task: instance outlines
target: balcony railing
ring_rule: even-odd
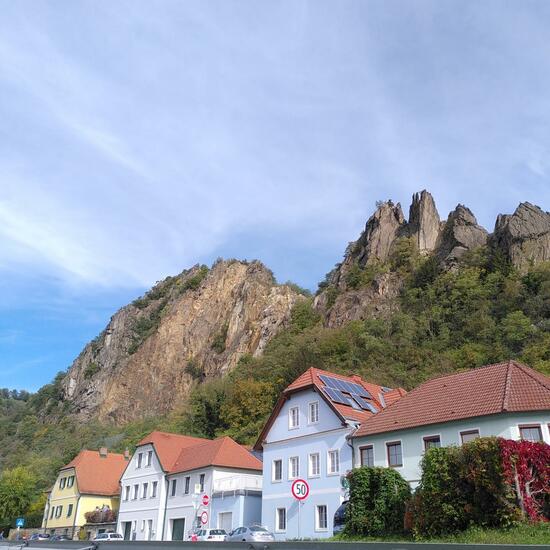
[[[213,486],[214,492],[223,492],[239,490],[253,490],[262,491],[262,476],[242,474],[220,479],[214,480]]]

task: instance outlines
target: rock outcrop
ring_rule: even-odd
[[[210,270],[199,266],[160,283],[142,298],[118,311],[103,332],[82,351],[69,370],[64,380],[64,398],[73,410],[83,418],[93,417],[121,422],[167,412],[186,399],[194,379],[201,380],[219,376],[233,369],[243,354],[259,355],[269,340],[289,321],[291,308],[301,297],[289,286],[276,284],[270,271],[258,262],[220,261]]]
[[[496,221],[494,233],[491,239],[491,244],[502,252],[505,256],[520,272],[525,273],[531,266],[541,262],[550,260],[550,213],[544,211],[539,207],[525,202],[520,204],[512,215],[499,215]]]
[[[421,192],[414,194],[410,208],[407,229],[408,233],[413,239],[420,253],[425,255],[431,252],[435,249],[441,230],[441,224],[438,212],[432,195],[425,190]]]
[[[465,252],[486,245],[488,238],[488,232],[478,224],[476,219],[472,212],[466,207],[459,204],[454,211],[449,214],[447,221],[444,225],[438,240],[436,251],[437,256],[443,263],[447,267],[453,266]]]
[[[449,215],[445,222],[441,222],[434,200],[430,193],[425,190],[413,195],[409,213],[409,221],[405,220],[400,205],[395,205],[390,201],[378,205],[358,240],[348,245],[342,263],[337,265],[328,278],[328,286],[315,297],[314,306],[323,316],[327,327],[339,326],[349,321],[390,315],[399,307],[398,300],[403,281],[396,273],[389,272],[392,254],[398,239],[410,238],[421,255],[434,255],[442,269],[455,269],[464,253],[489,244],[501,253],[521,272],[525,272],[530,266],[550,259],[550,214],[528,203],[521,203],[512,215],[499,215],[494,232],[491,236],[477,221],[471,210],[460,204]],[[370,269],[368,276],[363,275]]]

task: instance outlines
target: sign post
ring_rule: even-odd
[[[20,540],[20,530],[23,526],[24,528],[25,520],[25,519],[20,517],[16,519],[17,535],[17,540]]]
[[[301,537],[300,533],[301,531],[301,509],[304,500],[308,497],[310,490],[308,483],[302,479],[296,479],[293,483],[291,487],[291,491],[292,495],[298,502],[298,539],[302,538]]]

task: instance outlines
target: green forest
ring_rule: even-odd
[[[373,273],[388,270],[399,273],[403,281],[399,311],[388,318],[353,321],[337,329],[324,328],[322,317],[312,308],[313,296],[301,301],[293,308],[290,325],[272,340],[261,358],[243,357],[235,370],[223,379],[201,380],[199,372],[190,365],[189,373],[198,376],[189,401],[166,417],[154,417],[122,426],[102,425],[96,422],[77,424],[66,403],[62,403],[60,388],[64,372],[33,395],[0,389],[0,516],[6,524],[22,513],[31,523],[40,524],[46,491],[55,478],[58,468],[72,459],[80,449],[105,445],[114,451],[131,450],[138,440],[153,429],[209,437],[228,435],[242,443],[254,443],[279,394],[285,386],[311,366],[345,374],[356,373],[365,379],[385,386],[411,388],[432,377],[515,357],[545,374],[550,374],[550,263],[541,264],[522,275],[501,257],[484,248],[466,254],[456,268],[443,271],[434,257],[421,257],[407,239],[398,245],[388,265],[353,268],[348,285],[354,288],[371,284]],[[337,290],[325,281],[319,288],[337,294]]]

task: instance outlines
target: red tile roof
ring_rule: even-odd
[[[312,386],[316,387],[324,397],[324,392],[320,391],[325,385],[319,377],[323,375],[352,383],[357,383],[367,390],[373,398],[373,404],[380,411],[383,407],[379,397],[382,393],[385,402],[388,395],[391,403],[406,391],[402,389],[395,390],[385,393],[381,386],[364,381],[358,375],[347,376],[311,367],[287,387],[283,392],[284,395]],[[356,421],[362,421],[373,416],[372,412],[365,410],[358,410],[349,405],[344,405],[330,401],[330,403],[340,414],[344,418]]]
[[[347,376],[312,367],[308,369],[286,388],[281,395],[271,415],[263,429],[254,447],[257,451],[262,448],[262,444],[272,424],[279,413],[284,403],[290,394],[299,391],[312,387],[316,388],[319,393],[343,420],[351,420],[357,422],[361,422],[373,416],[373,413],[367,410],[359,410],[355,409],[350,405],[346,405],[335,403],[326,396],[322,389],[325,385],[320,378],[321,375],[332,377],[352,383],[357,383],[367,390],[373,398],[372,403],[378,410],[383,409],[383,405],[379,395],[383,395],[383,399],[386,406],[394,402],[407,392],[401,388],[390,390],[381,386],[364,381],[358,375]]]
[[[399,400],[365,421],[353,436],[357,437],[393,431],[425,425],[500,413],[546,410],[550,410],[550,378],[515,361],[508,361],[430,380],[412,390]]]
[[[184,448],[181,452],[170,471],[172,473],[187,471],[210,466],[245,469],[262,471],[262,462],[252,455],[249,451],[229,437],[222,437],[213,441],[208,440],[202,443]]]
[[[153,431],[139,442],[138,446],[149,444],[153,445],[162,467],[166,471],[171,471],[182,450],[186,448],[210,441],[206,439],[176,434],[157,431]]]
[[[109,453],[103,458],[98,451],[82,450],[71,462],[61,469],[75,468],[78,491],[82,494],[102,495],[109,496],[116,495],[120,493],[119,481],[128,463],[123,454]]]

